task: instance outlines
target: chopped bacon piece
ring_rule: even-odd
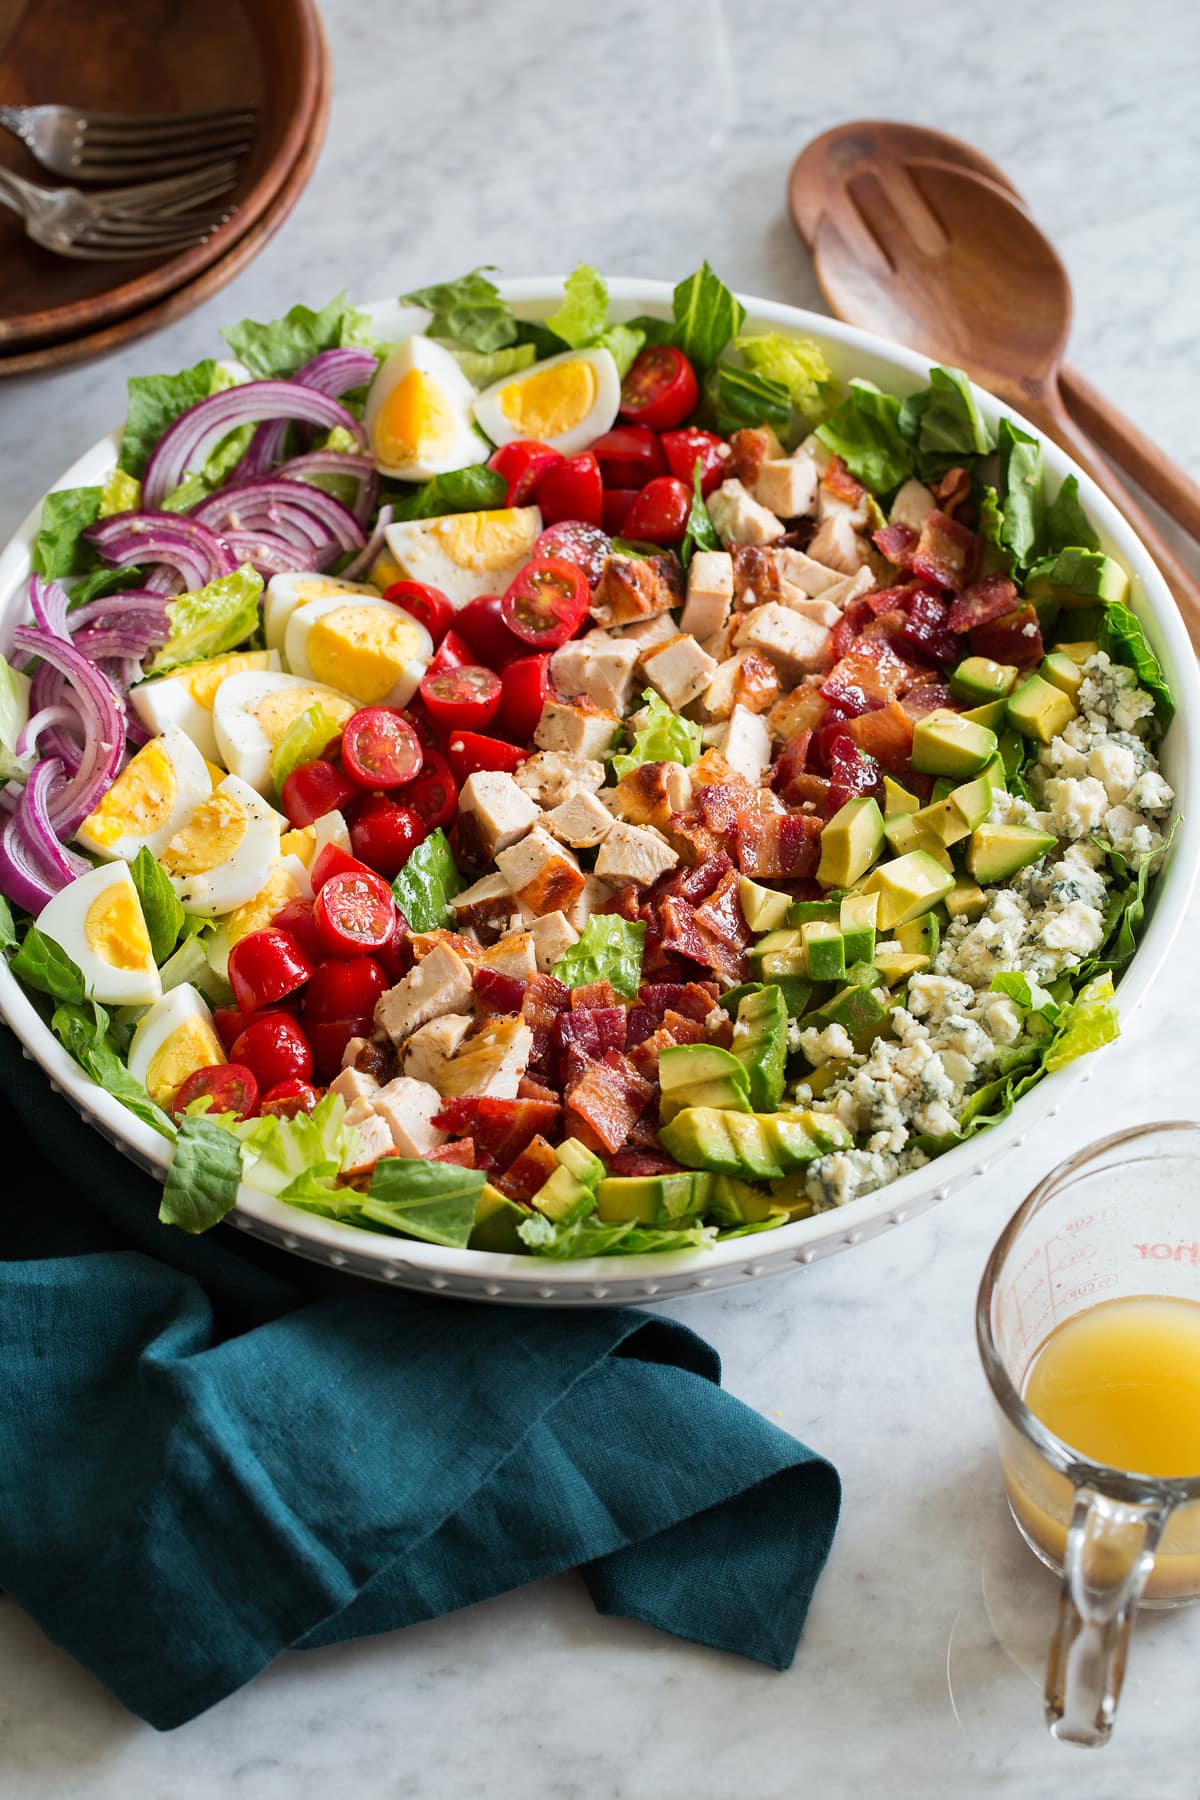
[[[609,1160],[609,1171],[614,1176],[637,1177],[643,1178],[680,1172],[682,1167],[663,1151],[658,1151],[628,1148],[614,1153]]]
[[[824,697],[850,714],[857,714],[885,704],[899,695],[912,685],[917,675],[913,665],[897,652],[884,637],[860,640],[834,667],[822,682],[821,691]]]
[[[544,1083],[538,1081],[525,1074],[521,1079],[518,1085],[517,1099],[538,1101],[556,1105],[560,1103],[557,1090]]]
[[[658,1059],[662,1050],[675,1045],[710,1041],[707,1025],[669,1012],[662,1025],[629,1051],[630,1058],[639,1072],[649,1079],[657,1079]]]
[[[933,490],[938,507],[949,517],[953,517],[958,509],[965,504],[971,493],[972,481],[970,474],[965,468],[956,466],[948,470]]]
[[[561,1052],[554,1026],[536,1023],[530,1026],[531,1042],[527,1071],[531,1079],[535,1078],[556,1092],[558,1087],[561,1061]]]
[[[821,478],[821,484],[830,493],[850,506],[855,506],[868,494],[865,485],[852,475],[843,459],[835,455],[830,460]]]
[[[949,630],[954,633],[964,633],[1003,615],[1012,609],[1016,601],[1017,591],[1015,584],[1008,576],[1000,573],[992,573],[973,583],[952,602],[947,623]]]
[[[475,1147],[473,1139],[467,1137],[442,1145],[428,1152],[424,1160],[433,1161],[471,1169],[475,1167]]]
[[[820,859],[821,821],[813,816],[800,813],[774,815],[748,809],[737,816],[737,860],[741,872],[755,878],[770,877],[796,879],[814,875]]]
[[[827,818],[836,809],[830,805],[830,781],[826,777],[803,770],[794,775],[780,795],[789,807],[809,810]]]
[[[901,633],[904,643],[915,653],[936,662],[954,664],[958,659],[960,646],[953,632],[947,628],[948,608],[937,596],[927,590],[918,590],[912,595],[908,616]]]
[[[637,920],[640,902],[640,892],[636,885],[630,884],[621,888],[597,910],[607,914],[619,916],[631,921]]]
[[[772,428],[744,428],[734,432],[729,440],[730,448],[728,474],[748,487],[752,487],[764,460],[779,456],[782,450],[779,441]]]
[[[583,1011],[595,1009],[606,1009],[622,1003],[611,983],[606,979],[598,982],[581,985],[570,990],[570,1010],[575,1011]]]
[[[668,896],[659,905],[658,910],[662,928],[662,945],[666,950],[688,958],[716,972],[730,982],[736,984],[746,979],[748,964],[742,950],[714,932],[709,925],[701,920],[696,909],[686,901]]]
[[[805,731],[815,729],[822,721],[828,707],[817,685],[804,684],[783,697],[772,707],[767,721],[774,738],[783,742]]]
[[[871,794],[879,798],[882,792],[882,771],[880,765],[854,740],[842,729],[835,735],[825,751],[830,770],[829,805],[834,813],[849,799],[865,794]]]
[[[609,1050],[624,1050],[626,1042],[627,1012],[622,1005],[595,1007],[584,1011],[559,1014],[555,1029],[556,1038],[564,1051],[576,1049],[591,1059],[599,1059]]]
[[[608,1153],[621,1149],[653,1092],[652,1085],[641,1076],[628,1058],[615,1049],[609,1049],[601,1059],[590,1064],[570,1082],[566,1093],[567,1127],[578,1136],[580,1125],[589,1129]]]
[[[591,612],[599,623],[606,626],[626,624],[667,611],[682,604],[684,593],[683,575],[677,559],[669,554],[644,558],[632,558],[614,554],[608,557],[592,598]]]
[[[962,703],[953,697],[947,687],[936,681],[926,681],[916,685],[903,696],[900,704],[910,720],[914,721],[936,710],[950,709],[956,711],[962,710]]]
[[[505,1172],[497,1176],[495,1185],[510,1198],[529,1202],[559,1166],[553,1147],[543,1136],[535,1135]]]
[[[731,548],[734,602],[740,606],[751,606],[779,599],[782,591],[781,577],[774,557],[770,550],[758,546],[734,544]]]
[[[482,966],[473,971],[473,987],[477,1011],[481,1017],[516,1013],[522,1010],[527,984],[519,979]]]
[[[913,554],[911,566],[914,575],[939,587],[962,591],[971,580],[978,563],[981,546],[981,540],[963,524],[936,509],[931,509],[923,521],[918,545]]]
[[[913,594],[923,590],[923,584],[917,581],[909,581],[900,585],[875,590],[861,598],[869,610],[877,616],[897,609],[906,613]]]
[[[706,1020],[717,1002],[720,990],[715,982],[659,983],[642,982],[637,1004],[646,1008],[653,1014],[656,1022],[661,1023],[669,1010],[701,1022]]]
[[[721,840],[698,818],[691,814],[678,813],[671,815],[664,832],[668,842],[684,864],[693,869],[702,867],[714,856],[722,852]]]
[[[696,918],[705,928],[737,950],[744,949],[752,934],[743,914],[740,898],[740,876],[731,867],[716,888],[696,909]]]
[[[446,929],[438,929],[430,932],[409,932],[407,942],[411,947],[415,960],[419,962],[436,948],[443,945],[451,949],[463,960],[472,963],[478,960],[481,947],[477,942]]]
[[[701,869],[688,869],[677,871],[665,877],[653,891],[653,898],[657,900],[667,896],[675,896],[695,905],[710,895],[733,865],[730,856],[721,851]]]
[[[844,734],[885,769],[894,773],[906,771],[911,758],[913,739],[913,723],[901,702],[893,700],[885,707],[877,709],[846,722]],[[905,701],[921,690],[911,689]]]
[[[872,533],[873,542],[884,557],[898,569],[907,570],[911,567],[912,557],[919,540],[919,533],[912,527],[903,523],[892,523]]]
[[[532,1026],[542,1025],[552,1027],[559,1013],[571,1008],[571,990],[551,975],[540,973],[532,977],[526,985],[520,1011],[525,1021]]]
[[[696,795],[696,804],[705,827],[718,839],[725,839],[733,828],[738,810],[751,802],[748,784],[745,789],[728,784],[718,784],[702,790]]]
[[[812,729],[805,729],[789,737],[784,744],[775,762],[773,773],[773,786],[786,798],[786,790],[793,779],[807,769],[813,734]]]
[[[832,629],[830,644],[830,654],[835,663],[850,651],[865,626],[874,615],[872,605],[865,599],[856,599],[845,608],[842,617]]]
[[[1045,652],[1037,613],[1032,605],[1024,604],[999,617],[971,631],[970,646],[973,654],[988,657],[998,662],[1025,668],[1039,665]]]
[[[441,1111],[434,1115],[433,1124],[452,1135],[473,1137],[477,1148],[503,1166],[507,1166],[522,1152],[535,1135],[545,1135],[555,1129],[559,1112],[558,1104],[532,1100],[466,1096],[447,1100]]]

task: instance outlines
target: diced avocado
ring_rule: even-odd
[[[703,1105],[749,1111],[750,1082],[741,1061],[730,1052],[718,1046],[701,1043],[670,1046],[660,1052],[658,1068],[660,1087],[660,1121],[665,1124],[686,1106]]]
[[[762,984],[758,982],[748,982],[727,991],[721,995],[718,1003],[732,1018],[736,1018],[737,1011],[742,999],[750,994],[761,991]]]
[[[1033,601],[1048,596],[1066,607],[1090,605],[1097,602],[1107,605],[1123,603],[1128,597],[1129,579],[1125,570],[1111,558],[1101,552],[1067,546],[1055,556],[1040,563],[1031,571],[1026,584],[1026,595]]]
[[[824,899],[819,901],[808,900],[792,901],[788,908],[787,923],[789,927],[800,928],[806,923],[814,921],[836,922],[839,916],[839,902],[835,899]]]
[[[765,982],[777,982],[784,979],[805,976],[807,972],[807,962],[803,949],[799,948],[794,950],[785,950],[771,953],[761,959],[760,972]]]
[[[901,785],[890,776],[885,775],[883,784],[884,792],[883,810],[886,819],[904,813],[915,812],[920,806],[919,798]]]
[[[744,918],[752,931],[765,932],[783,925],[786,921],[790,897],[786,894],[760,885],[743,875],[740,881],[739,895]]]
[[[954,881],[953,867],[945,868],[926,850],[916,849],[878,867],[869,878],[866,890],[880,894],[879,930],[887,932],[929,910],[952,889]]]
[[[983,656],[969,656],[957,665],[949,680],[950,691],[958,698],[977,703],[1004,698],[1010,693],[1016,682],[1018,671],[1016,666],[1003,664]]]
[[[489,1183],[484,1186],[477,1202],[475,1220],[468,1243],[468,1248],[499,1253],[521,1253],[525,1248],[516,1229],[529,1215],[529,1209],[512,1200]]]
[[[836,1079],[843,1066],[835,1058],[830,1060],[805,1074],[803,1078],[814,1098],[824,1094]]]
[[[997,748],[996,733],[943,707],[916,721],[911,758],[914,769],[935,775],[947,775],[960,779],[972,776],[980,771]]]
[[[817,880],[824,887],[846,888],[858,880],[878,858],[884,843],[883,817],[876,801],[871,796],[859,795],[846,802],[825,825],[821,837],[821,856],[817,871]]]
[[[595,1198],[593,1188],[576,1178],[569,1168],[560,1164],[532,1197],[532,1206],[555,1223],[565,1224],[573,1222],[592,1210]]]
[[[883,979],[874,963],[865,961],[856,963],[847,968],[844,986],[858,986],[870,989],[882,985]]]
[[[918,827],[948,847],[962,840],[989,816],[994,797],[992,784],[986,771],[970,782],[953,787],[947,797],[922,809],[911,818]]]
[[[941,930],[935,913],[931,910],[897,927],[893,935],[903,951],[927,956],[932,959],[939,951],[941,939]]]
[[[930,959],[927,955],[902,951],[878,952],[876,958],[876,966],[886,982],[890,985],[897,985],[913,974],[929,967]]]
[[[1044,679],[1052,685],[1059,688],[1075,701],[1084,678],[1082,667],[1060,651],[1053,651],[1044,658],[1039,672]]]
[[[748,951],[751,961],[758,961],[765,955],[785,950],[799,950],[803,947],[799,928],[779,927],[766,932]]]
[[[844,946],[840,930],[836,924],[814,921],[801,927],[808,976],[815,981],[840,980],[845,972]]]
[[[950,893],[945,898],[943,903],[951,919],[962,917],[973,920],[981,916],[987,905],[986,895],[975,882],[959,877]]]
[[[790,1173],[779,1182],[771,1183],[770,1194],[772,1207],[780,1207],[792,1220],[811,1215],[816,1209],[806,1190],[806,1173],[803,1169]]]
[[[907,814],[888,821],[885,828],[888,844],[898,857],[915,850],[920,850],[931,856],[948,870],[953,867],[945,847],[936,837],[917,822],[918,814]],[[867,890],[872,892],[868,879]]]
[[[848,985],[837,992],[810,1016],[815,1023],[842,1025],[851,1037],[855,1039],[878,1026],[887,1016],[889,1001],[888,989],[882,986],[876,988],[854,985]]]
[[[1054,646],[1054,653],[1065,656],[1082,668],[1090,658],[1098,653],[1099,645],[1095,640],[1086,639],[1067,643],[1061,642]]]
[[[837,1121],[805,1112],[748,1115],[703,1108],[690,1108],[680,1113],[659,1135],[666,1151],[686,1166],[751,1179],[778,1179],[787,1171],[851,1141],[849,1134]]]
[[[971,722],[998,733],[1003,729],[1005,721],[1005,701],[1001,699],[981,704],[963,712],[962,717]]]
[[[982,771],[979,778],[987,781],[994,792],[1007,790],[1008,774],[1002,753],[1003,743],[1001,749],[991,758]]]
[[[846,895],[840,904],[839,925],[843,940],[845,964],[870,963],[874,952],[878,911],[878,896],[874,894]]]
[[[933,782],[930,796],[931,802],[936,803],[946,799],[959,783],[955,778],[947,776],[940,776]]]
[[[559,1163],[563,1165],[584,1185],[594,1189],[606,1174],[606,1164],[576,1138],[568,1138],[556,1147],[555,1154]]]
[[[813,988],[813,984],[806,978],[798,976],[781,976],[776,978],[773,984],[778,987],[784,1001],[786,1011],[789,1018],[802,1016],[810,1003]]]
[[[606,1176],[597,1189],[595,1199],[596,1213],[606,1222],[634,1221],[649,1224],[663,1223],[694,1213],[706,1203],[707,1191],[702,1185],[704,1177],[689,1172],[640,1177],[622,1177]]]
[[[734,1176],[716,1175],[711,1178],[709,1210],[725,1226],[764,1222],[774,1215],[787,1213],[790,1208],[774,1197],[771,1191],[750,1184]]]
[[[980,884],[990,884],[1005,880],[1027,865],[1036,861],[1054,847],[1057,841],[1054,835],[1029,826],[1014,824],[984,824],[973,833],[967,850],[966,863],[970,875]]]
[[[787,1012],[783,996],[778,987],[768,986],[745,998],[739,1008],[732,1039],[732,1054],[740,1063],[747,1077],[750,1104],[753,1110],[767,1112],[774,1110],[782,1099],[787,1051]]]
[[[1065,728],[1078,710],[1072,697],[1036,673],[1029,676],[1007,701],[1007,714],[1010,724],[1023,734],[1047,744]]]

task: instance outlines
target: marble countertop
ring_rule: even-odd
[[[973,1338],[973,1296],[985,1254],[1008,1212],[1051,1163],[1103,1132],[1150,1118],[1195,1115],[1200,1005],[1200,908],[1195,908],[1156,994],[1067,1107],[993,1177],[937,1211],[800,1274],[671,1308],[719,1348],[729,1389],[835,1461],[845,1482],[843,1521],[793,1669],[783,1676],[593,1613],[580,1584],[565,1577],[395,1637],[285,1659],[214,1712],[165,1737],[134,1720],[0,1597],[0,1794],[18,1800],[461,1800],[488,1790],[512,1800],[790,1799],[795,1795],[1118,1800],[1134,1787],[1158,1800],[1192,1800],[1199,1786],[1193,1736],[1200,1613],[1156,1617],[1139,1625],[1114,1743],[1089,1757],[1043,1736],[1039,1687],[1055,1585],[1019,1542],[1004,1502]],[[1200,246],[1195,197],[1200,39],[1180,32],[1177,0],[1114,0],[1013,0],[990,20],[975,8],[927,7],[899,26],[883,0],[853,0],[807,16],[783,0],[677,0],[587,8],[578,1],[324,0],[337,84],[329,140],[312,185],[283,231],[233,285],[186,321],[110,360],[0,391],[0,541],[66,465],[120,415],[125,375],[181,366],[211,352],[222,320],[273,316],[299,297],[318,305],[343,285],[362,297],[393,293],[486,261],[518,273],[561,270],[584,258],[612,273],[680,276],[706,255],[732,286],[821,308],[815,280],[783,208],[786,171],[798,147],[838,119],[886,114],[937,123],[974,141],[1012,175],[1061,249],[1077,289],[1073,360],[1176,458],[1200,475]]]

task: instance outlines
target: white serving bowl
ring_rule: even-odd
[[[1073,1084],[1088,1078],[1091,1057],[1047,1077],[1002,1122],[922,1168],[843,1207],[709,1250],[559,1262],[533,1257],[452,1250],[344,1225],[302,1212],[243,1186],[231,1225],[315,1262],[397,1286],[504,1304],[582,1306],[662,1299],[757,1279],[822,1258],[920,1214],[989,1170],[1001,1156],[1061,1110]],[[1168,675],[1178,709],[1160,758],[1185,818],[1153,898],[1146,932],[1118,990],[1123,1019],[1144,1001],[1184,917],[1200,860],[1200,810],[1192,800],[1200,765],[1200,677],[1189,640],[1161,575],[1132,530],[1086,473],[1047,439],[1044,464],[1053,484],[1072,472],[1104,549],[1129,569],[1132,602]],[[88,1122],[146,1172],[161,1179],[170,1155],[165,1141],[87,1077],[48,1030],[6,966],[0,966],[0,1012],[50,1080]],[[858,375],[901,394],[925,385],[929,364],[918,354],[833,320],[792,307],[742,296],[751,330],[777,329],[816,337],[841,378]],[[13,628],[27,612],[26,586],[41,504],[37,503],[0,557],[0,644],[9,645]],[[608,283],[616,318],[648,313],[670,317],[672,290],[668,283],[616,278]],[[503,293],[526,318],[546,317],[561,299],[562,277],[502,282]],[[58,487],[101,484],[116,462],[119,433],[115,432],[83,455],[59,480]],[[425,316],[384,301],[368,308],[385,337],[419,327]],[[1004,414],[1033,429],[981,389],[974,390],[982,412],[993,424]]]

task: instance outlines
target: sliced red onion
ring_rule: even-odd
[[[63,768],[56,758],[41,760],[30,774],[16,812],[15,821],[35,860],[57,892],[93,866],[84,857],[67,849],[58,838],[51,814],[54,791],[63,787]]]
[[[35,574],[30,577],[28,588],[30,603],[37,625],[50,636],[65,638],[68,634],[67,618],[69,607],[69,597],[65,589],[59,584]]]
[[[288,541],[311,543],[314,549],[330,551],[330,559],[361,548],[365,538],[363,527],[353,513],[337,498],[306,482],[265,476],[259,480],[225,487],[201,502],[188,517],[218,532],[268,530]]]
[[[14,747],[16,758],[21,759],[34,754],[39,738],[54,725],[66,727],[79,722],[79,715],[74,708],[64,703],[46,707],[31,715],[18,734]]]
[[[33,856],[15,812],[6,822],[0,834],[0,890],[17,906],[37,917],[45,905],[59,889],[52,885]]]
[[[363,526],[373,511],[378,492],[378,475],[370,459],[358,454],[328,450],[318,450],[296,457],[281,465],[275,472],[277,478],[308,481],[319,475],[352,477],[358,484],[358,491],[351,510]]]
[[[151,563],[164,564],[182,579],[186,591],[195,591],[220,576],[231,573],[236,566],[231,554],[216,533],[194,517],[149,511],[116,514],[89,527],[83,535],[96,546],[105,562],[118,569]]]
[[[19,626],[13,634],[16,648],[41,657],[44,663],[57,670],[68,679],[85,733],[85,749],[77,771],[50,801],[49,812],[54,828],[65,837],[71,835],[107,790],[121,766],[125,745],[125,724],[123,707],[109,680],[73,644],[49,638],[31,627]]]
[[[379,360],[369,351],[347,347],[318,353],[291,378],[296,382],[334,398],[339,398],[348,391],[366,384],[374,376]],[[238,480],[254,478],[271,471],[284,455],[289,425],[289,420],[277,419],[259,425],[235,473]]]
[[[149,459],[143,478],[143,501],[148,508],[156,507],[179,486],[190,468],[202,465],[228,433],[241,425],[269,420],[299,421],[331,430],[340,426],[366,447],[365,429],[340,402],[299,381],[264,380],[245,383],[207,397],[190,408],[165,432]]]
[[[67,622],[69,631],[74,635],[81,629],[99,623],[107,626],[128,620],[140,624],[144,621],[148,625],[152,618],[159,620],[165,633],[169,628],[166,612],[167,598],[149,590],[129,590],[90,602],[70,612]]]
[[[167,622],[165,618],[141,624],[127,621],[114,623],[111,628],[100,625],[92,626],[74,634],[72,642],[94,662],[110,658],[129,659],[137,666],[137,673],[122,678],[125,686],[140,678],[140,662],[149,652],[165,643],[169,634]]]
[[[69,707],[73,716],[70,729],[56,725],[48,728],[42,737],[41,750],[43,755],[57,757],[70,775],[77,770],[84,754],[83,725],[72,699],[70,683],[58,670],[43,662],[33,672],[30,694],[30,708],[33,713],[59,707]]]
[[[363,549],[341,573],[343,579],[357,579],[368,574],[374,562],[385,546],[385,529],[392,523],[394,512],[392,503],[385,503],[380,509],[373,533]]]
[[[225,541],[240,563],[249,563],[266,581],[276,574],[306,569],[310,566],[309,554],[305,549],[271,532],[261,531],[228,531],[223,534]]]

